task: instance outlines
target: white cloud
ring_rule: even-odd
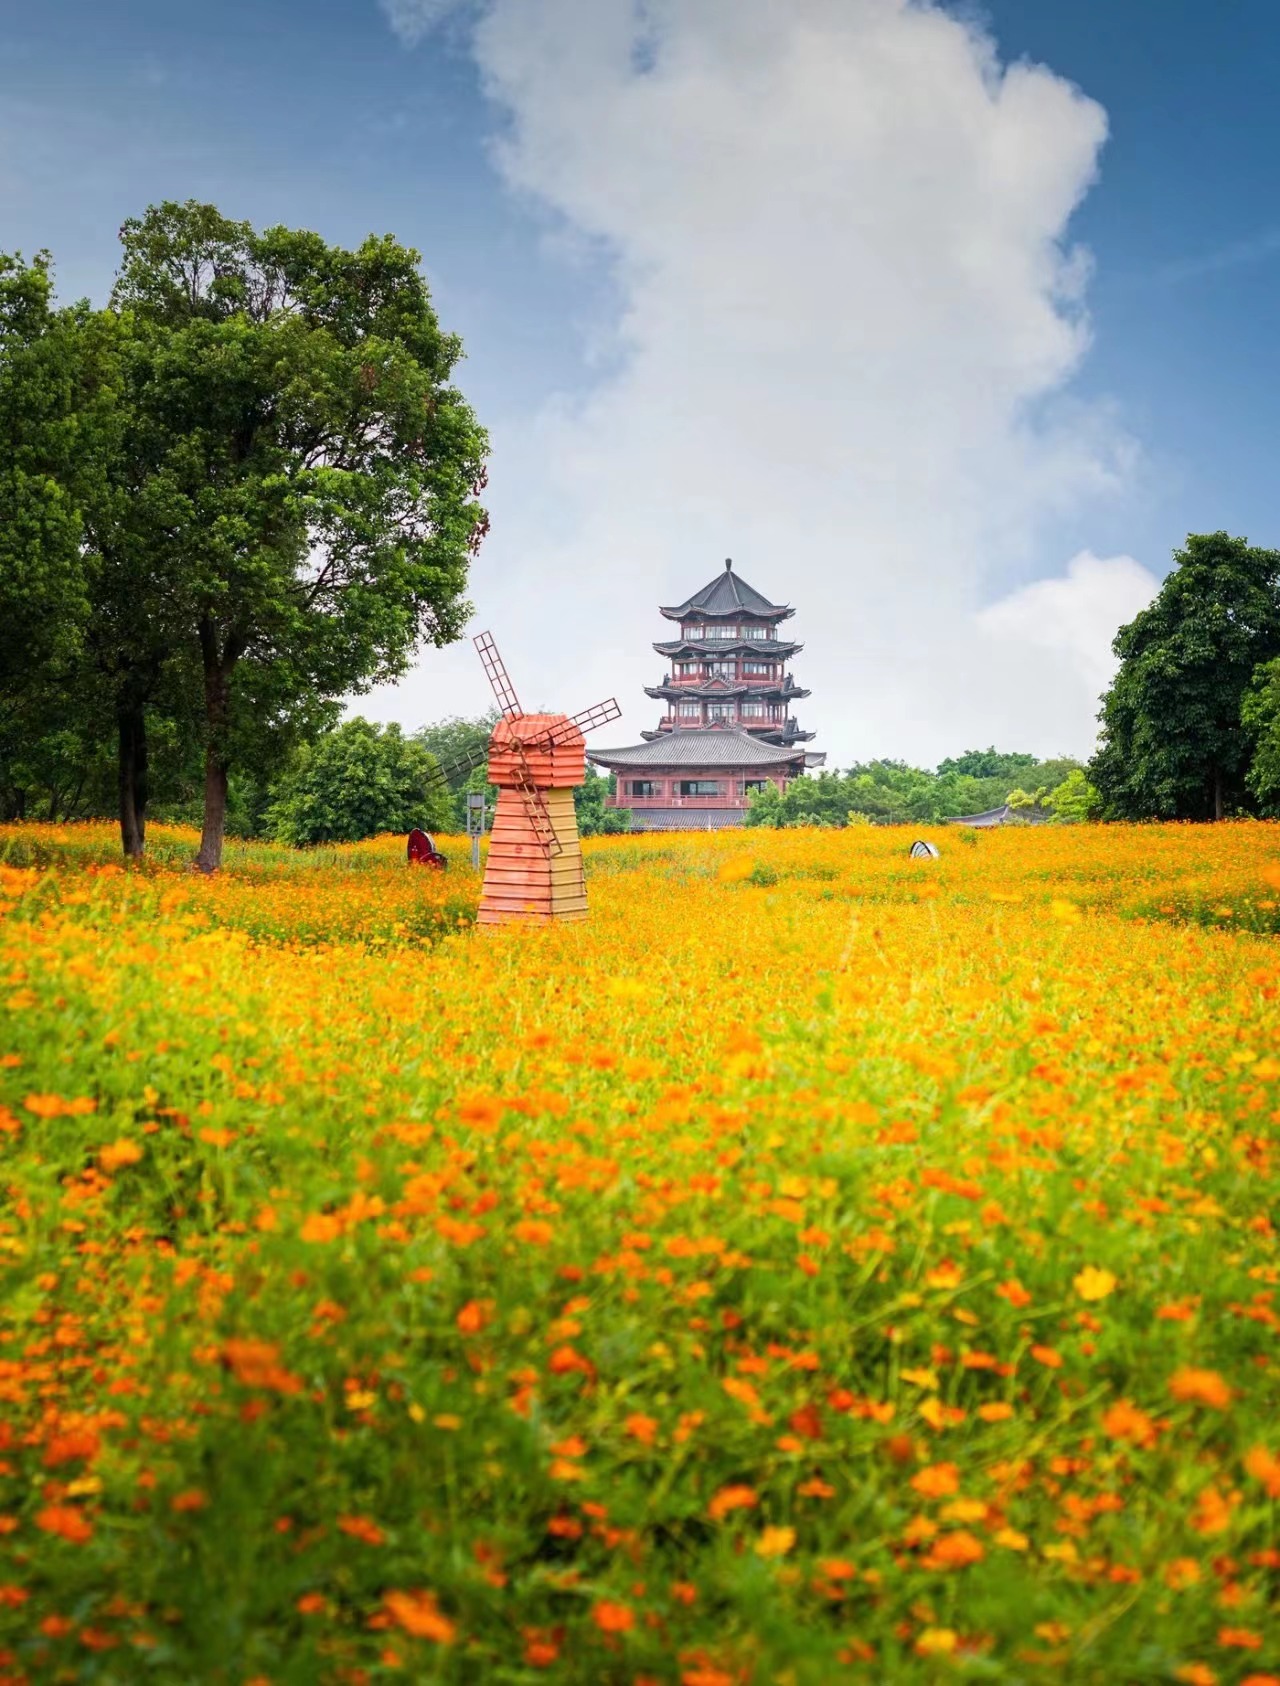
[[[814,695],[798,712],[836,762],[877,752],[932,760],[976,743],[1087,751],[1110,639],[1148,575],[1129,559],[1076,558],[1063,579],[1040,582],[983,611],[987,585],[1060,567],[1044,550],[1046,523],[1122,486],[1128,446],[1103,410],[1066,402],[1063,391],[1089,345],[1083,298],[1090,264],[1065,236],[1071,214],[1093,181],[1107,123],[1101,108],[1047,68],[1003,63],[977,27],[920,0],[487,0],[475,30],[475,53],[505,127],[495,156],[511,185],[609,254],[620,308],[613,368],[583,402],[560,401],[495,435],[493,533],[475,573],[475,597],[528,697],[573,709],[615,690],[628,713],[608,741],[631,741],[659,712],[641,693],[663,667],[647,645],[663,633],[654,605],[681,600],[717,572],[727,554],[760,591],[796,603],[797,677]],[[410,722],[484,700],[470,650],[435,654],[379,708]],[[1039,614],[1064,630],[1029,670],[1020,637]]]
[[[408,46],[416,45],[449,14],[459,9],[466,0],[378,0],[394,33]]]
[[[1110,683],[1118,665],[1109,647],[1116,630],[1150,603],[1159,589],[1159,580],[1131,556],[1100,558],[1085,550],[1071,560],[1062,576],[1034,581],[987,606],[975,617],[980,646],[1001,682],[1017,678],[1023,694],[1048,687],[1063,695],[1075,688],[1079,707],[1096,709],[1096,699]]]

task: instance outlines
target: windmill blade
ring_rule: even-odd
[[[548,738],[552,745],[567,741],[577,731],[584,735],[619,718],[622,711],[615,698],[610,698],[574,715],[549,731]]]
[[[451,787],[455,780],[463,779],[484,762],[489,755],[489,745],[485,743],[473,751],[445,762],[435,761],[427,777],[428,784],[433,785],[439,783]]]
[[[474,643],[503,715],[507,718],[520,718],[524,713],[491,634],[487,631],[475,636]]]

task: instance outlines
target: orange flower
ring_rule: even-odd
[[[708,1506],[708,1513],[713,1521],[720,1521],[733,1510],[756,1507],[759,1502],[759,1496],[753,1488],[745,1485],[728,1485],[720,1490],[712,1499]]]
[[[412,1592],[392,1591],[384,1595],[383,1606],[392,1621],[411,1637],[427,1639],[440,1644],[451,1644],[456,1636],[456,1625],[439,1612],[434,1595],[427,1591],[421,1590]]]
[[[140,1161],[143,1156],[143,1148],[129,1138],[121,1137],[114,1142],[101,1148],[98,1153],[98,1163],[105,1173],[110,1174]]]
[[[1032,1295],[1015,1279],[1011,1279],[997,1287],[995,1291],[998,1296],[1004,1298],[1010,1306],[1017,1310],[1023,1308],[1031,1303]]]
[[[1261,1636],[1248,1629],[1223,1627],[1218,1632],[1218,1643],[1225,1648],[1234,1648],[1252,1650],[1261,1649],[1263,1641]]]
[[[957,1492],[959,1488],[959,1467],[953,1463],[939,1463],[922,1468],[911,1479],[910,1484],[914,1490],[925,1496],[934,1498],[948,1496]]]
[[[922,1560],[926,1567],[946,1569],[964,1568],[985,1558],[985,1549],[979,1540],[967,1530],[961,1529],[941,1536],[933,1542],[926,1557]]]
[[[1174,1398],[1180,1402],[1192,1402],[1204,1404],[1217,1409],[1227,1409],[1233,1397],[1231,1389],[1217,1371],[1186,1367],[1177,1370],[1169,1381],[1169,1389]]]
[[[1216,1487],[1209,1486],[1198,1495],[1189,1523],[1195,1531],[1203,1535],[1212,1536],[1226,1531],[1231,1523],[1232,1506],[1229,1500],[1225,1499]]]
[[[457,1328],[463,1335],[473,1335],[482,1331],[490,1321],[493,1309],[492,1302],[471,1300],[460,1309],[455,1320]]]
[[[61,1097],[54,1094],[33,1093],[26,1096],[23,1103],[25,1110],[40,1118],[50,1119],[60,1117],[64,1110],[64,1103]]]
[[[225,1342],[220,1353],[223,1363],[230,1369],[236,1380],[246,1387],[275,1391],[284,1394],[296,1394],[302,1391],[302,1381],[286,1370],[279,1362],[279,1349],[277,1344],[248,1338],[234,1338]]]
[[[1064,1361],[1061,1354],[1055,1349],[1044,1345],[1033,1345],[1030,1349],[1030,1356],[1045,1367],[1054,1369],[1061,1368]]]
[[[1248,1474],[1261,1483],[1270,1497],[1280,1498],[1280,1458],[1262,1446],[1256,1446],[1249,1451],[1244,1460],[1244,1466]]]
[[[635,1614],[629,1606],[601,1599],[592,1606],[592,1617],[600,1631],[607,1634],[623,1633],[635,1627]]]
[[[206,1508],[209,1502],[207,1495],[199,1489],[188,1489],[174,1495],[170,1502],[170,1510],[177,1514],[192,1513]]]
[[[339,1531],[351,1537],[373,1546],[385,1544],[386,1535],[379,1525],[370,1518],[357,1515],[339,1517],[337,1524]]]
[[[546,1246],[555,1238],[555,1228],[545,1220],[531,1219],[518,1221],[513,1227],[512,1232],[516,1239],[528,1245]]]
[[[1120,1399],[1107,1408],[1102,1417],[1102,1426],[1105,1433],[1113,1439],[1126,1440],[1141,1447],[1147,1447],[1155,1443],[1157,1437],[1155,1424],[1152,1419],[1126,1399]]]
[[[339,1238],[343,1232],[342,1221],[333,1213],[315,1213],[307,1216],[301,1226],[299,1233],[302,1240],[312,1244],[326,1244]]]
[[[81,1511],[73,1506],[58,1504],[49,1504],[38,1511],[34,1518],[36,1526],[43,1532],[55,1535],[75,1544],[85,1543],[92,1538],[94,1530]]]
[[[656,1419],[641,1413],[632,1413],[625,1419],[624,1428],[629,1436],[646,1446],[653,1445],[660,1425]]]

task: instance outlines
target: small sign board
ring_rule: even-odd
[[[481,835],[485,828],[486,793],[480,792],[467,792],[467,834],[471,836]]]

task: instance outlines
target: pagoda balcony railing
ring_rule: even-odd
[[[760,688],[785,690],[794,684],[793,676],[788,673],[781,676],[772,678],[755,674],[743,674],[729,682]],[[695,687],[707,683],[709,679],[717,677],[730,678],[726,675],[691,675],[678,677],[669,673],[662,676],[653,688],[671,687],[679,689]]]
[[[667,714],[659,718],[658,729],[688,729],[692,730],[711,729],[757,731],[781,733],[798,728],[798,723],[794,718],[786,720],[756,717],[736,718],[720,718],[711,720]]]

